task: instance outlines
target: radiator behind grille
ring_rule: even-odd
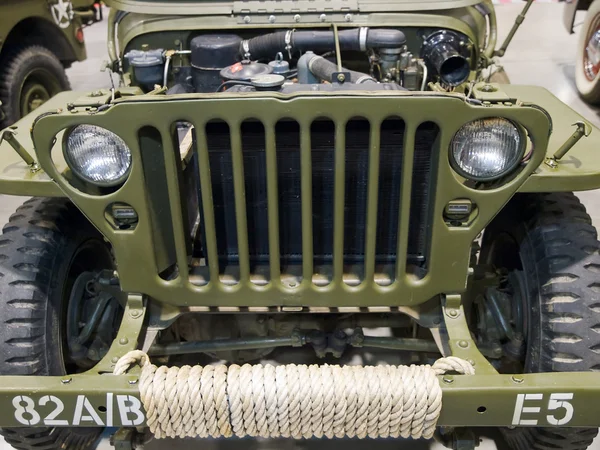
[[[329,265],[333,263],[334,235],[335,123],[326,119],[313,121],[310,131],[312,167],[310,173],[302,174],[300,148],[300,125],[292,120],[278,122],[275,128],[277,172],[280,261],[282,267],[302,264],[302,205],[301,184],[303,175],[312,178],[313,266]],[[417,127],[411,190],[410,218],[399,218],[405,138],[405,123],[396,118],[383,121],[380,126],[380,147],[375,264],[394,264],[396,258],[406,258],[407,263],[425,269],[427,262],[430,222],[431,193],[434,189],[432,176],[435,160],[433,149],[438,130],[434,124],[426,123]],[[365,256],[371,126],[367,120],[355,119],[347,123],[345,129],[345,184],[343,265],[357,266],[363,263]],[[226,122],[214,121],[206,125],[206,140],[209,156],[217,247],[220,271],[239,262],[230,130]],[[269,265],[269,235],[267,197],[267,169],[265,149],[265,129],[259,121],[245,121],[241,127],[249,259],[251,267]],[[409,224],[409,238],[407,255],[397,255],[397,237],[399,220]],[[205,219],[201,216],[201,229]]]

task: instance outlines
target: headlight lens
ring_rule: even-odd
[[[473,121],[465,125],[457,132],[452,141],[450,150],[454,168],[466,178],[478,181],[487,181],[499,178],[514,170],[523,158],[524,148],[520,131],[511,121],[503,118],[487,118]]]
[[[108,130],[94,125],[77,125],[68,132],[63,150],[67,163],[76,175],[88,182],[101,186],[115,186],[124,182],[128,175],[131,167],[131,151],[120,137]]]

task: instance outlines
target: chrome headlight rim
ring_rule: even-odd
[[[130,148],[122,137],[110,129],[98,125],[87,123],[78,123],[80,124],[73,125],[65,129],[62,140],[62,152],[69,169],[75,176],[86,183],[102,188],[119,188],[125,183],[131,174],[133,163],[133,156]],[[113,180],[107,181],[100,181],[89,178],[75,169],[77,165],[68,150],[68,140],[74,130],[80,126],[88,126],[103,129],[113,134],[122,141],[125,146],[129,151],[129,163],[126,171],[119,177]]]
[[[524,158],[527,145],[527,133],[523,126],[511,119],[501,116],[487,116],[470,120],[461,125],[454,134],[451,139],[448,148],[448,155],[451,167],[456,173],[467,180],[485,183],[499,180],[516,171]],[[483,177],[473,175],[462,169],[456,160],[453,153],[453,143],[457,135],[465,126],[478,121],[491,120],[503,120],[514,126],[518,133],[519,137],[519,146],[517,150],[518,159],[516,158],[515,163],[496,175]]]

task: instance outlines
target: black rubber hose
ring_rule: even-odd
[[[290,41],[291,49],[294,53],[298,52],[302,53],[308,50],[316,52],[323,52],[335,50],[335,40],[333,31],[296,31],[291,34]],[[248,50],[253,60],[269,58],[273,59],[279,51],[287,58],[286,39],[287,32],[277,32],[256,37],[246,41]],[[407,42],[403,32],[393,29],[367,29],[364,47],[368,49],[399,48]],[[361,51],[360,38],[360,28],[343,30],[338,33],[341,50]],[[247,53],[243,43],[239,50],[242,57]]]
[[[309,60],[308,65],[309,70],[318,78],[323,80],[335,82],[337,80],[332,80],[332,75],[338,71],[337,65],[320,56],[316,55]],[[342,71],[350,74],[350,79],[346,79],[345,82],[356,83],[370,83],[377,82],[369,75],[364,73],[348,70],[342,67]]]

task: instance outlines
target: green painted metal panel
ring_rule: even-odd
[[[33,131],[37,156],[41,165],[104,235],[113,243],[123,289],[130,292],[140,292],[166,303],[190,307],[257,306],[394,306],[419,304],[440,293],[459,292],[465,290],[471,242],[544,159],[549,126],[546,114],[536,108],[498,105],[486,106],[466,103],[461,96],[441,94],[414,94],[399,92],[386,94],[368,93],[361,95],[299,95],[289,98],[277,95],[248,95],[243,98],[224,94],[217,100],[212,96],[191,95],[174,98],[146,96],[122,100],[106,111],[92,115],[80,109],[41,118]],[[188,239],[184,234],[184,221],[177,179],[179,173],[169,125],[181,120],[191,122],[200,130],[209,120],[225,120],[231,129],[237,216],[245,214],[243,170],[238,157],[241,147],[239,124],[245,120],[259,118],[267,130],[283,118],[295,119],[301,126],[302,177],[304,190],[308,189],[310,172],[307,133],[313,120],[320,117],[331,118],[337,125],[337,173],[341,174],[344,166],[344,125],[355,116],[365,117],[374,126],[389,117],[399,117],[406,122],[405,163],[402,185],[403,202],[399,228],[398,276],[396,282],[386,287],[367,279],[356,287],[343,282],[339,263],[343,245],[343,194],[342,176],[337,177],[335,207],[337,211],[335,257],[333,281],[325,286],[317,286],[306,276],[298,286],[276,279],[263,286],[250,282],[245,236],[246,224],[238,219],[238,238],[241,244],[242,278],[235,286],[213,280],[205,285],[193,285],[187,275]],[[533,158],[515,178],[495,189],[480,190],[467,187],[450,167],[447,154],[448,145],[454,134],[465,122],[487,116],[502,116],[521,124],[528,132],[533,144]],[[73,187],[51,161],[50,152],[55,136],[62,130],[79,123],[89,123],[112,129],[127,142],[133,153],[133,166],[130,178],[119,191],[102,196],[86,194]],[[415,130],[423,122],[433,122],[441,129],[437,147],[439,163],[434,176],[436,180],[432,203],[431,250],[427,275],[422,280],[405,273],[405,256],[407,252],[409,203],[411,185],[410,168]],[[156,252],[162,250],[154,248],[150,212],[152,200],[145,195],[146,181],[142,170],[137,130],[148,125],[160,131],[164,149],[179,276],[167,281],[158,276]],[[445,205],[455,198],[470,198],[478,206],[478,215],[468,226],[448,227],[442,215]],[[108,205],[116,201],[131,204],[139,214],[140,222],[134,231],[116,230],[105,220],[104,213]],[[307,238],[310,230],[309,205],[304,205],[303,224]],[[308,275],[309,258],[305,258],[304,272]],[[309,256],[311,251],[308,247],[312,240],[304,239]]]

